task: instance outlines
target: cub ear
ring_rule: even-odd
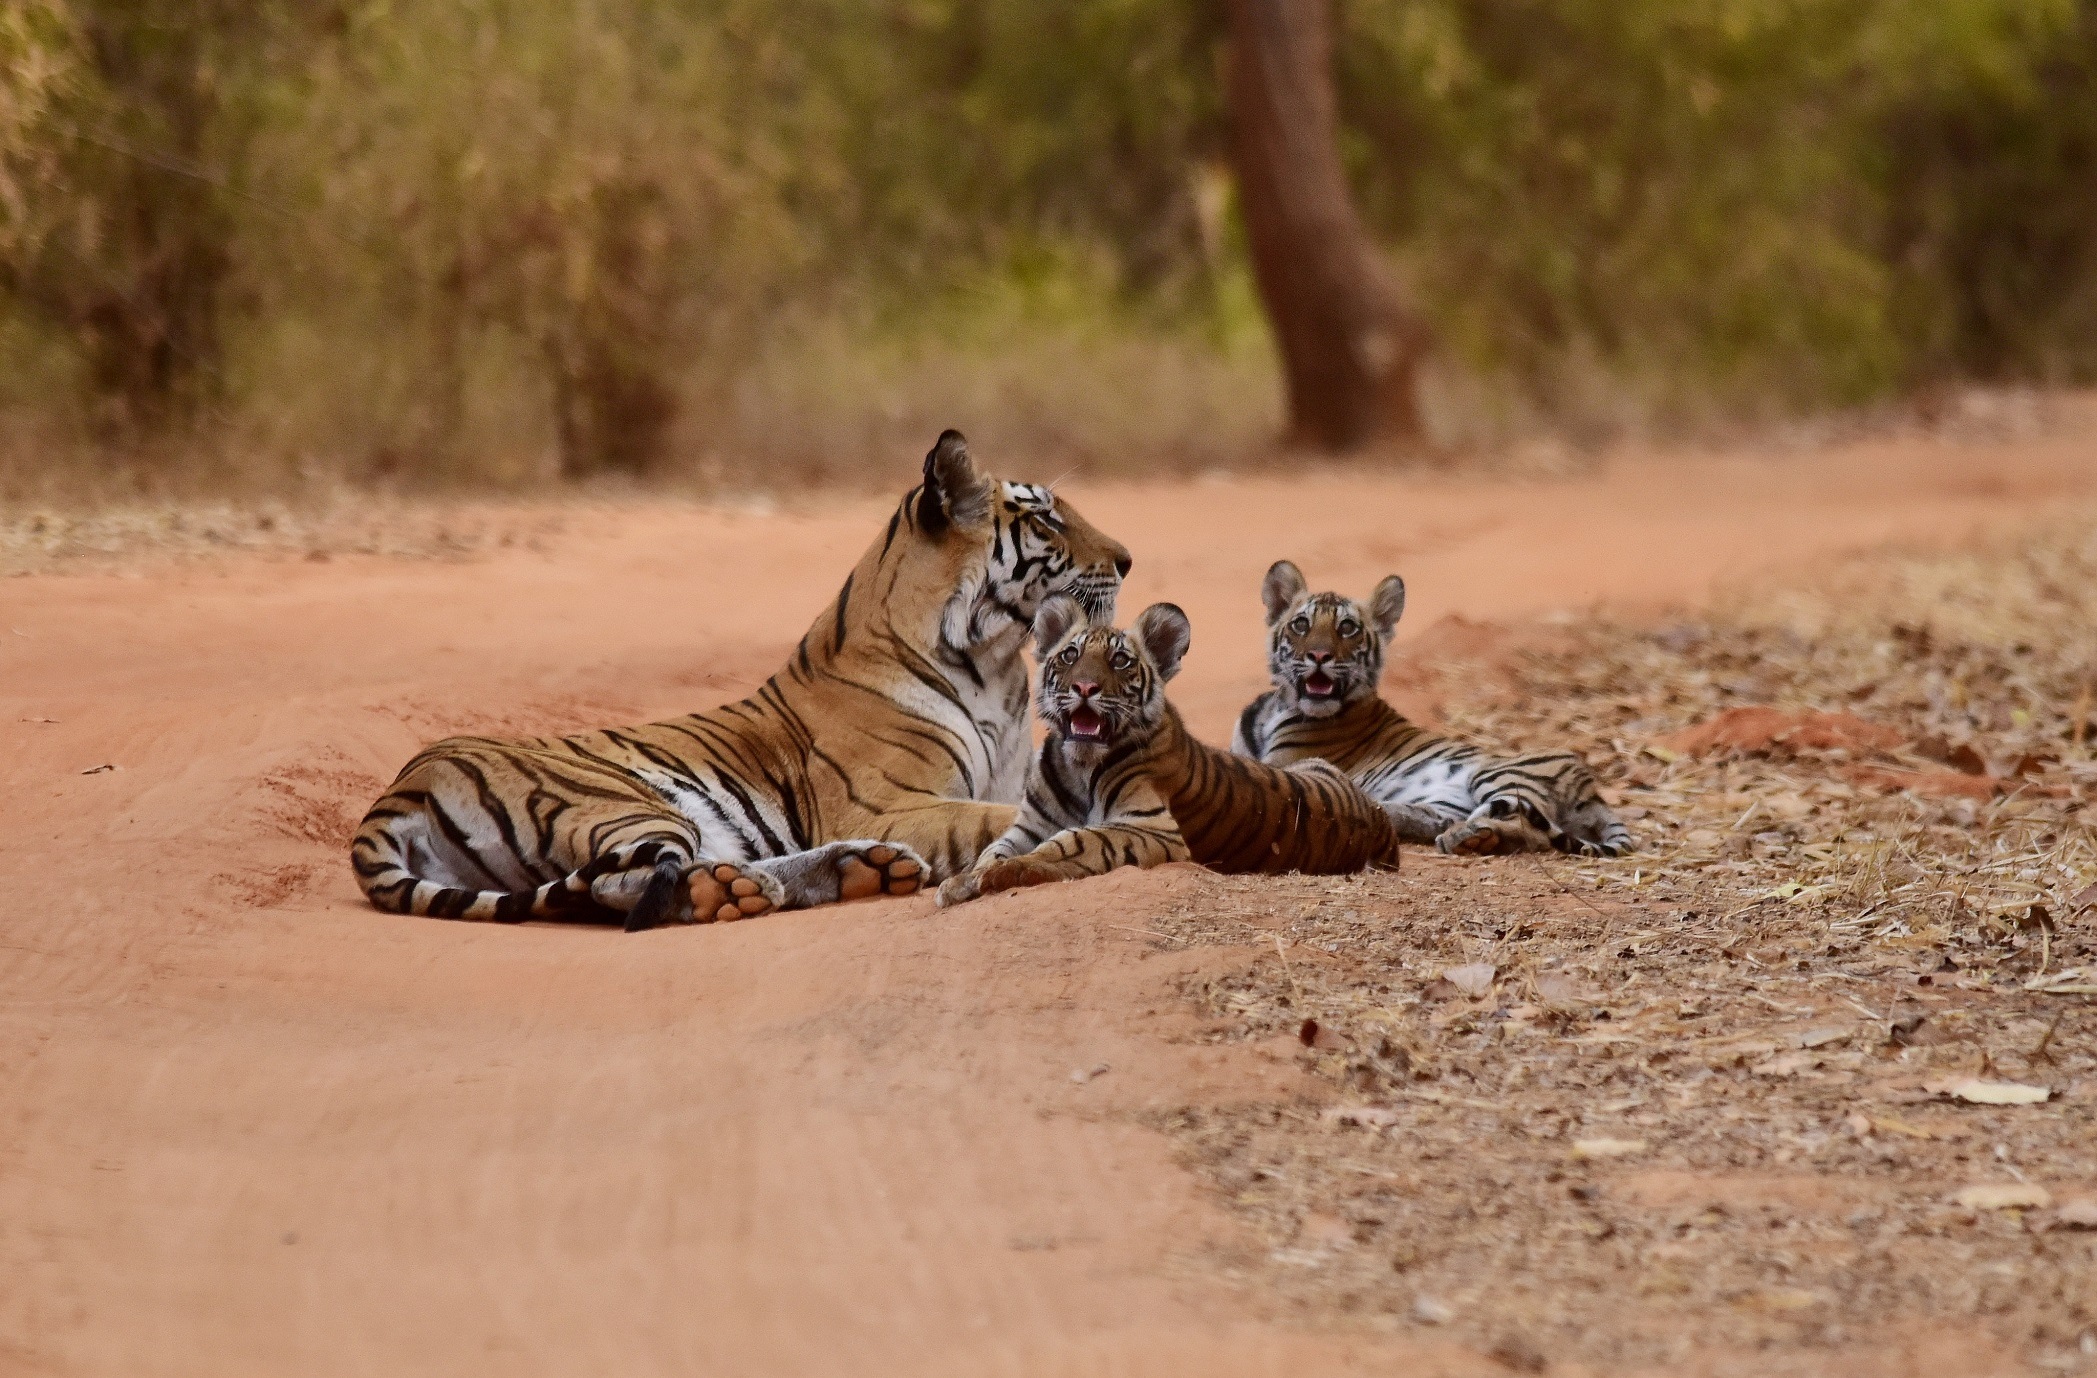
[[[926,456],[916,516],[919,526],[932,537],[943,536],[950,527],[977,528],[989,522],[992,508],[992,482],[975,467],[964,436],[958,430],[946,429]]]
[[[1406,598],[1406,591],[1403,579],[1394,574],[1381,580],[1371,596],[1370,611],[1372,622],[1381,637],[1388,638],[1403,614]]]
[[[1078,601],[1067,594],[1055,594],[1043,601],[1036,613],[1033,625],[1037,657],[1044,659],[1065,640],[1072,631],[1086,623],[1087,617],[1084,609]]]
[[[1266,621],[1270,627],[1279,621],[1287,610],[1307,591],[1307,585],[1299,569],[1291,561],[1279,560],[1271,566],[1263,581],[1262,596],[1266,611]]]
[[[1146,608],[1136,620],[1131,630],[1158,671],[1162,680],[1169,680],[1175,676],[1191,643],[1191,626],[1184,612],[1175,604],[1161,602]]]

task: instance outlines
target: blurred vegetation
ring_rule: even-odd
[[[894,472],[944,424],[962,424],[999,453],[1111,471],[1227,462],[1271,438],[1281,406],[1224,170],[1217,6],[1201,0],[459,0],[444,4],[294,0],[0,0],[0,436],[16,486],[60,471],[211,472],[258,483],[301,473],[488,483],[661,470],[737,485]],[[1438,333],[1443,438],[1473,441],[1521,417],[1597,434],[1708,414],[1788,415],[1967,380],[2082,383],[2097,375],[2097,0],[1339,0],[1346,154],[1365,208]]]

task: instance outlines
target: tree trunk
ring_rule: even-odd
[[[1380,441],[1411,445],[1424,440],[1415,388],[1417,367],[1428,343],[1425,328],[1408,307],[1353,206],[1339,154],[1337,106],[1332,73],[1332,23],[1329,0],[1227,0],[1230,36],[1226,80],[1232,149],[1257,283],[1280,349],[1288,388],[1290,443],[1338,451]]]
[[[242,22],[235,10],[156,0],[145,4],[107,5],[83,14],[109,120],[127,140],[173,157],[172,166],[103,139],[83,140],[77,145],[74,195],[84,194],[97,222],[94,233],[77,237],[84,262],[74,261],[74,325],[83,348],[90,385],[103,399],[102,419],[149,430],[195,421],[220,389],[220,327],[233,227],[220,187],[181,169],[204,160],[227,75],[218,47]]]

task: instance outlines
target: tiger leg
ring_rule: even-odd
[[[1568,820],[1565,835],[1573,845],[1567,849],[1585,854],[1613,857],[1625,855],[1635,849],[1635,842],[1628,828],[1606,805],[1596,801],[1592,806],[1575,812]]]
[[[545,816],[550,856],[575,867],[570,878],[586,881],[591,902],[623,916],[626,932],[638,932],[665,925],[752,917],[782,906],[784,896],[776,882],[754,871],[750,863],[736,856],[723,856],[705,843],[697,826],[637,780],[617,794],[599,777],[590,793],[549,804],[550,793],[542,791],[532,809]],[[580,778],[573,765],[563,760],[553,783],[572,783]]]
[[[1585,762],[1570,752],[1549,752],[1484,764],[1475,777],[1480,803],[1467,820],[1437,845],[1445,851],[1469,854],[1547,849],[1578,854],[1616,856],[1632,850],[1632,836],[1601,798],[1599,787]]]
[[[865,830],[867,836],[905,848],[924,864],[926,884],[967,871],[986,848],[1006,833],[1018,812],[1012,805],[964,801],[942,801],[917,808],[886,814],[871,820]]]
[[[1161,823],[1097,825],[1063,830],[1045,840],[1036,849],[1016,855],[991,854],[973,869],[949,878],[938,890],[937,905],[947,908],[988,894],[1099,875],[1124,866],[1144,868],[1191,859],[1190,849],[1168,812]]]
[[[1492,855],[1531,851],[1563,850],[1557,841],[1562,834],[1544,812],[1532,802],[1500,794],[1480,804],[1472,814],[1434,839],[1437,850],[1449,855]]]
[[[906,845],[875,839],[861,839],[831,843],[781,857],[747,863],[746,870],[778,882],[782,896],[780,908],[797,909],[885,895],[913,895],[925,882],[927,867],[915,851]]]
[[[1464,821],[1466,815],[1460,810],[1432,804],[1386,802],[1382,806],[1390,818],[1400,841],[1421,845],[1434,845],[1443,834]]]
[[[1572,783],[1584,787],[1569,801],[1561,805],[1560,816],[1562,824],[1561,849],[1586,855],[1620,856],[1632,851],[1636,846],[1629,830],[1601,798],[1599,788],[1582,768],[1584,779]]]
[[[435,744],[410,764],[364,818],[351,848],[358,880],[374,905],[389,912],[510,922],[539,917],[615,921],[638,910],[645,924],[685,918],[676,887],[701,851],[698,830],[642,782],[605,763],[572,760],[528,745],[458,737]]]
[[[697,831],[685,818],[665,808],[662,815],[629,814],[612,829],[596,829],[592,841],[603,849],[576,873],[589,879],[589,897],[599,906],[623,914],[625,931],[636,932],[671,924],[716,922],[755,917],[784,906],[784,895],[778,882],[761,873],[754,862],[707,856]]]
[[[942,908],[968,902],[988,894],[1064,881],[1102,873],[1104,868],[1044,858],[1033,854],[1017,857],[1001,858],[984,867],[951,877],[941,885],[936,897],[936,905]]]

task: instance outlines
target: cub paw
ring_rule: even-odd
[[[886,895],[904,896],[916,893],[925,884],[926,868],[921,858],[910,848],[894,843],[855,844],[837,859],[840,899],[848,901]]]
[[[981,893],[991,893],[1057,882],[1067,878],[1063,871],[1050,864],[1025,857],[1015,857],[996,862],[981,873]]]
[[[1068,878],[1062,871],[1050,864],[1024,857],[1001,859],[951,878],[941,886],[936,898],[938,907],[947,907],[999,892],[1060,881]]]
[[[1438,851],[1448,855],[1473,856],[1491,855],[1515,849],[1492,823],[1481,821],[1467,821],[1449,829],[1438,836],[1435,844]]]
[[[939,909],[993,895],[1002,889],[1024,889],[1030,885],[1049,885],[1069,878],[1055,862],[1041,862],[1029,856],[1009,856],[958,876],[939,888]]]
[[[733,862],[701,862],[688,879],[694,922],[724,922],[757,917],[783,906],[784,896],[778,882],[767,876],[744,869]]]
[[[951,907],[974,900],[982,895],[981,874],[972,871],[952,876],[940,886],[935,895],[935,906],[941,908]]]

